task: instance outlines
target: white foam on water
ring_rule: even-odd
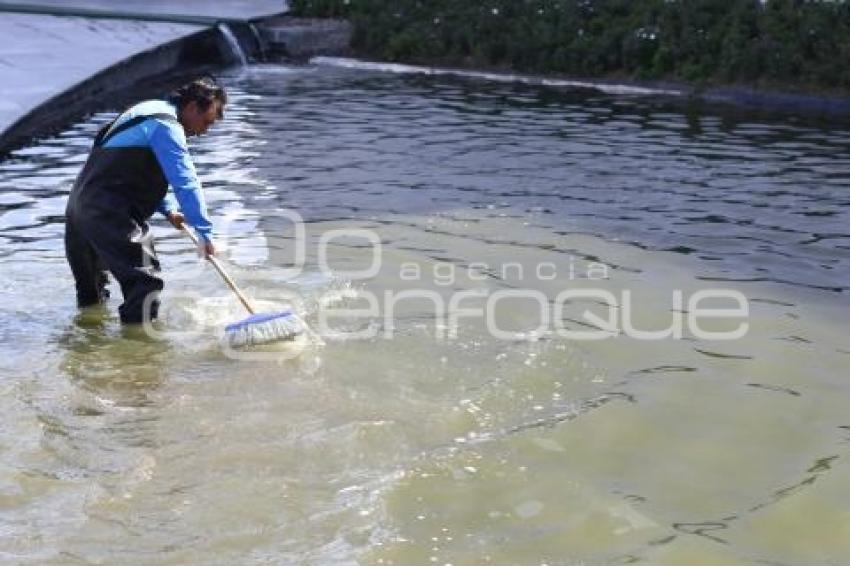
[[[343,302],[357,296],[357,292],[351,289],[351,282],[330,273],[306,271],[296,277],[276,278],[274,268],[260,270],[244,269],[234,272],[235,278],[257,313],[272,313],[290,310],[299,318],[305,330],[294,339],[249,347],[252,352],[281,353],[283,359],[290,359],[306,348],[324,345],[324,337],[316,332],[315,324],[306,320],[328,305]],[[225,342],[225,327],[245,319],[251,315],[233,294],[221,289],[213,295],[175,289],[166,291],[163,297],[159,320],[153,331],[158,337],[192,350],[208,351],[222,349],[229,355],[229,349]]]
[[[372,62],[346,58],[318,56],[310,59],[310,64],[401,74],[420,74],[438,76],[443,75],[473,78],[506,83],[518,83],[532,85],[573,88],[589,88],[610,94],[631,95],[682,95],[679,91],[668,89],[658,89],[619,84],[610,84],[564,79],[556,79],[521,75],[418,66],[402,64]]]
[[[314,72],[314,69],[303,67],[292,67],[276,63],[252,63],[246,70],[249,75],[283,75],[302,74],[312,72]]]

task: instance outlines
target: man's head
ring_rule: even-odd
[[[204,134],[214,122],[223,117],[224,107],[227,101],[227,96],[225,90],[210,79],[202,78],[191,82],[179,88],[173,92],[169,99],[177,108],[178,119],[188,136]]]

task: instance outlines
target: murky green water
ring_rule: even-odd
[[[212,270],[198,263],[187,241],[160,223],[158,248],[166,274],[165,319],[156,338],[121,329],[117,319],[118,289],[107,309],[78,315],[61,242],[63,200],[104,114],[0,162],[0,266],[4,300],[0,306],[0,526],[3,563],[76,564],[251,564],[255,563],[474,564],[842,564],[850,548],[848,332],[848,151],[850,136],[842,126],[748,117],[715,110],[685,112],[678,103],[643,97],[549,89],[476,80],[317,67],[262,66],[232,72],[228,119],[194,147],[213,216],[226,233],[223,256],[252,296],[274,303],[293,303],[326,344],[306,343],[252,360],[230,358],[218,347],[216,331],[242,314]],[[632,315],[633,327],[659,330],[687,315],[689,297],[710,287],[737,290],[747,298],[749,332],[735,341],[703,340],[685,328],[682,339],[640,340],[625,334],[591,342],[564,335],[566,331],[599,331],[582,313]],[[558,299],[565,290],[597,289],[595,296]],[[345,273],[367,268],[378,258],[377,272],[364,279]],[[285,216],[285,209],[302,214],[304,234]],[[718,332],[740,323],[726,319],[705,324]],[[599,292],[618,301],[609,310]]]

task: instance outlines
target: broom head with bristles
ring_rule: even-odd
[[[225,327],[224,339],[231,348],[236,348],[265,345],[285,341],[292,341],[305,331],[304,325],[299,317],[289,310],[275,312],[254,314],[243,320],[230,324]]]

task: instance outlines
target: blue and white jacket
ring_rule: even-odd
[[[172,191],[164,197],[156,209],[164,215],[179,210],[183,213],[187,221],[205,241],[211,241],[212,226],[206,206],[202,187],[189,152],[184,130],[177,120],[177,110],[173,104],[162,100],[149,100],[138,103],[127,110],[113,123],[112,128],[119,126],[124,122],[136,117],[158,114],[167,114],[174,117],[174,121],[154,117],[121,131],[108,139],[103,147],[107,149],[112,148],[148,148],[153,152]]]

